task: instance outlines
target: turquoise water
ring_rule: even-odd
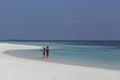
[[[9,42],[7,43],[22,44],[30,45],[45,46],[49,46],[50,48],[50,56],[48,61],[53,62],[67,64],[80,66],[84,66],[97,67],[109,69],[120,70],[120,42],[101,42],[97,41],[99,42],[92,41],[94,42],[88,41],[84,42],[79,41],[75,42],[62,42],[58,41],[60,42]],[[45,61],[42,57],[42,53],[40,49],[35,49],[31,50],[24,50],[8,51],[4,53],[6,54],[22,58],[32,59],[36,60],[40,60]]]

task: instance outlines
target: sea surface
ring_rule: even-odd
[[[40,46],[44,47],[49,46],[50,48],[50,56],[48,60],[44,59],[43,58],[41,49],[22,50],[7,51],[5,54],[6,54],[22,58],[37,60],[44,61],[52,62],[57,63],[73,65],[82,66],[90,67],[103,68],[107,69],[120,70],[120,41],[1,41],[3,44],[3,42],[16,44],[31,45]]]

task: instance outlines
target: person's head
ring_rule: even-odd
[[[45,50],[45,46],[43,49]]]
[[[49,48],[49,46],[46,47]]]

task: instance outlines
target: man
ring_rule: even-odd
[[[47,46],[46,51],[46,57],[48,60],[49,54],[49,46]]]

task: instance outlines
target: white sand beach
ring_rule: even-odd
[[[14,57],[3,53],[6,51],[11,50],[31,49],[40,49],[42,48],[38,46],[22,45],[14,44],[0,43],[0,80],[120,80],[120,71],[111,70],[95,68],[79,66],[69,65],[55,63],[51,63],[46,61],[40,61],[30,60]]]

